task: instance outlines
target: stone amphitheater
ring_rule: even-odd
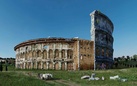
[[[107,68],[111,68],[113,64],[113,42],[114,40],[112,35],[113,31],[113,24],[109,18],[105,15],[99,11],[95,10],[90,14],[91,18],[91,24],[92,26],[90,31],[91,33],[91,40],[87,40],[78,38],[79,37],[69,38],[55,38],[57,37],[42,38],[30,40],[23,42],[15,46],[14,49],[16,53],[16,68],[25,69],[42,69],[65,70],[83,70],[94,69]]]

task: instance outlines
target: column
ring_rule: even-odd
[[[53,69],[55,69],[55,62],[53,62]]]
[[[49,62],[46,62],[47,66],[46,64],[48,70],[49,68]]]
[[[67,62],[65,62],[65,70],[67,70]]]
[[[55,51],[54,49],[53,52],[52,58],[54,59]]]
[[[43,69],[43,62],[41,60],[41,69]]]
[[[67,50],[65,50],[65,57],[67,60]]]
[[[61,70],[61,62],[57,62],[59,63],[59,70]]]
[[[33,69],[33,62],[31,62],[31,69]]]
[[[37,67],[38,62],[36,60],[36,69],[38,69],[38,65]]]
[[[61,60],[61,50],[59,50],[59,57]]]
[[[49,59],[49,50],[47,50],[47,59]]]

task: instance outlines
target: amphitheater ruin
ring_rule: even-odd
[[[111,67],[113,63],[113,40],[114,40],[112,35],[113,29],[113,24],[109,18],[105,15],[99,11],[95,10],[90,14],[91,18],[91,24],[92,26],[90,32],[91,30],[91,40],[87,40],[78,38],[77,37],[71,38],[59,38],[55,37],[43,38],[29,40],[21,43],[15,46],[14,49],[16,53],[16,68],[25,69],[42,69],[65,70],[82,70],[95,69],[99,69],[102,65],[103,63],[105,66],[105,68],[111,68]]]

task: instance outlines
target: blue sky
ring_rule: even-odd
[[[107,15],[112,21],[114,25],[114,30],[113,34],[114,38],[114,57],[123,56],[123,55],[127,56],[127,55],[131,56],[135,54],[137,54],[137,39],[136,41],[137,35],[137,9],[136,11],[137,5],[137,0],[84,0],[0,0],[0,56],[3,57],[15,57],[14,46],[22,42],[30,39],[41,38],[45,38],[49,36],[54,37],[63,37],[67,38],[78,37],[84,39],[89,39],[90,41],[90,33],[91,23],[89,14],[93,11],[95,10],[99,10],[103,13]]]

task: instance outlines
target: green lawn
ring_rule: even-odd
[[[79,71],[63,71],[45,70],[19,70],[12,68],[8,66],[9,71],[6,71],[0,72],[0,86],[73,86],[71,85],[76,86],[137,86],[137,69],[135,68],[121,69],[103,70],[99,70],[95,71],[91,70]],[[100,77],[100,79],[103,75],[105,78],[105,80],[104,81],[100,80],[97,81],[81,80],[81,76],[86,75],[90,75],[94,72],[95,72],[97,77]],[[54,80],[50,80],[46,81],[38,79],[37,74],[39,73],[49,73],[53,74]],[[126,82],[122,82],[119,80],[110,80],[109,77],[114,75],[118,75],[122,78],[125,78],[129,80]]]

